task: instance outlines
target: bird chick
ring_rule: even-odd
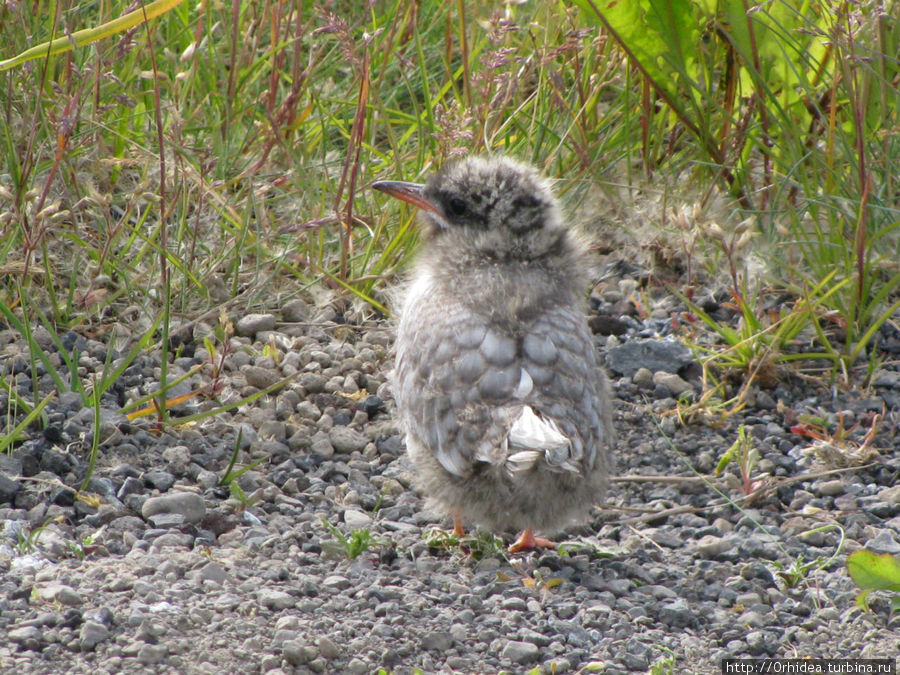
[[[373,187],[421,208],[425,242],[412,271],[400,312],[392,386],[409,455],[418,470],[420,486],[432,503],[453,516],[458,534],[465,519],[494,530],[523,530],[512,551],[552,545],[549,540],[534,538],[535,529],[550,534],[585,516],[592,503],[601,498],[608,476],[613,435],[610,395],[583,312],[585,250],[564,221],[549,183],[535,168],[504,157],[473,157],[444,167],[423,185],[393,181],[376,182]]]

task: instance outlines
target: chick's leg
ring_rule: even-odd
[[[555,549],[557,544],[547,539],[535,536],[532,529],[525,529],[518,538],[507,550],[511,553],[517,553],[542,548]]]

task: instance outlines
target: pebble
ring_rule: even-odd
[[[632,339],[606,350],[606,363],[612,371],[630,378],[641,368],[646,368],[652,372],[662,371],[670,373],[676,373],[694,361],[691,351],[682,343],[669,340],[648,340]]]
[[[275,611],[280,611],[296,605],[296,599],[290,593],[275,589],[263,589],[258,592],[258,597],[260,604],[269,609]]]
[[[40,642],[42,638],[42,633],[36,626],[24,626],[26,627],[15,628],[7,632],[7,637],[11,642],[16,643],[26,648],[35,648]]]
[[[890,487],[880,490],[876,495],[879,501],[894,504],[900,504],[900,484],[895,486]]]
[[[248,314],[239,318],[234,325],[237,336],[252,337],[257,333],[263,331],[270,331],[274,329],[276,325],[276,317],[272,314]]]
[[[364,512],[351,509],[345,510],[343,515],[345,524],[354,529],[367,528],[372,524],[373,520],[371,516]]]
[[[673,395],[677,397],[686,392],[693,391],[693,386],[676,374],[662,371],[657,371],[653,376],[652,380],[654,384],[664,387]]]
[[[708,558],[712,558],[720,555],[732,549],[733,547],[733,541],[730,539],[709,534],[703,536],[696,544],[696,550],[700,555]]]
[[[900,555],[900,543],[898,543],[897,538],[887,531],[880,531],[877,535],[866,542],[866,548],[875,553],[883,554]]]
[[[199,523],[206,514],[206,506],[203,499],[200,495],[189,492],[173,492],[156,497],[152,497],[146,500],[141,508],[141,513],[144,518],[148,519],[158,514],[177,514],[183,517],[186,522],[194,524]]]
[[[38,590],[37,595],[43,600],[51,602],[57,602],[63,605],[73,606],[83,604],[84,600],[79,593],[69,586],[61,584],[52,584]]]
[[[365,448],[370,440],[363,434],[350,427],[349,426],[335,426],[329,431],[328,438],[334,450],[344,454],[350,454],[354,452],[360,452]]]
[[[322,585],[329,588],[338,589],[342,589],[349,588],[351,585],[350,581],[347,577],[340,575],[329,575],[322,580]]]
[[[450,632],[442,631],[431,631],[424,635],[421,642],[423,649],[433,651],[444,652],[450,649],[454,643],[454,639]]]
[[[305,665],[311,661],[307,647],[300,640],[286,640],[281,647],[282,655],[291,665],[298,666]]]
[[[538,646],[529,642],[515,641],[511,640],[506,643],[501,652],[501,657],[506,660],[518,664],[527,664],[532,663],[538,660],[540,656],[540,651]]]
[[[153,665],[161,663],[167,659],[168,655],[168,649],[166,645],[162,644],[145,644],[140,645],[137,654],[137,658],[138,662],[144,665]]]
[[[824,481],[817,486],[816,491],[823,496],[834,496],[843,494],[845,488],[844,481],[837,478],[836,480]]]
[[[82,650],[87,651],[93,650],[99,643],[104,641],[109,637],[110,633],[109,629],[103,624],[92,621],[86,621],[82,626],[79,635],[79,645]]]
[[[317,646],[319,654],[324,658],[330,660],[337,659],[340,655],[340,650],[336,644],[327,636],[323,636],[317,639]]]
[[[247,384],[258,389],[265,389],[274,385],[281,379],[279,371],[254,365],[246,365],[241,367],[241,371],[246,380]]]
[[[324,459],[328,459],[334,456],[335,449],[327,433],[319,431],[313,436],[310,448],[312,452]]]

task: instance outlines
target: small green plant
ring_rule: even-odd
[[[228,483],[230,496],[237,503],[239,511],[244,511],[257,503],[258,499],[253,497],[248,497],[237,481],[238,480],[233,480]]]
[[[41,534],[53,520],[48,520],[38,526],[27,531],[23,528],[17,535],[17,541],[15,545],[16,550],[25,555],[35,552],[37,549],[37,545]]]
[[[739,398],[756,382],[768,388],[774,386],[780,378],[779,369],[783,364],[803,360],[827,359],[837,368],[839,359],[823,335],[825,346],[820,351],[791,349],[802,335],[815,333],[826,295],[824,289],[833,276],[833,272],[791,304],[786,303],[779,309],[765,310],[760,307],[761,301],[751,303],[746,300],[748,293],[735,286],[732,290],[732,302],[729,306],[738,313],[738,328],[712,317],[688,297],[680,295],[692,314],[716,334],[724,345],[712,347],[699,344],[696,340],[688,340],[689,346],[701,355],[705,375],[718,386],[718,380],[711,371],[723,372],[726,377],[734,377],[742,382]]]
[[[6,389],[9,395],[10,405],[13,401],[27,413],[20,423],[9,429],[15,416],[10,410],[6,416],[10,420],[0,436],[0,452],[6,451],[11,452],[15,442],[27,438],[25,431],[28,427],[42,416],[43,409],[55,397],[56,393],[52,391],[36,405],[32,406],[17,394],[13,385],[2,380],[0,385]]]
[[[229,485],[233,495],[237,489],[239,495],[243,495],[243,491],[239,487],[236,482],[243,474],[268,460],[268,458],[264,457],[236,470],[234,469],[241,446],[242,436],[242,429],[239,429],[227,468],[219,480],[218,485],[222,487]]]
[[[811,561],[806,561],[803,556],[799,554],[788,566],[779,561],[773,562],[777,576],[781,578],[787,588],[792,589],[796,588],[803,584],[808,584],[810,575],[818,571],[826,569],[834,563],[843,550],[845,537],[844,529],[834,523],[829,523],[797,534],[800,538],[813,534],[837,529],[840,539],[832,555],[826,558],[820,556]]]
[[[716,467],[715,474],[720,477],[731,462],[737,462],[740,476],[740,488],[745,495],[752,495],[761,484],[760,480],[751,476],[760,458],[759,452],[754,446],[752,437],[748,434],[744,425],[740,425],[738,429],[738,437],[732,445],[722,456]]]
[[[85,557],[98,550],[98,546],[94,543],[99,537],[102,532],[105,528],[105,526],[93,534],[84,536],[80,541],[66,541],[67,547],[74,557],[84,561]]]
[[[556,550],[557,554],[561,557],[568,557],[580,554],[587,554],[591,559],[605,558],[609,558],[614,555],[608,551],[604,550],[588,541],[567,541],[558,543]]]
[[[486,558],[508,558],[508,551],[502,539],[489,532],[477,529],[474,534],[461,536],[452,531],[446,531],[440,528],[430,528],[423,533],[423,539],[430,548],[449,551],[459,550],[474,560],[480,560]]]
[[[824,558],[819,557],[811,561],[805,561],[803,555],[799,554],[788,567],[779,561],[772,563],[778,570],[777,574],[784,582],[787,587],[791,589],[795,588],[808,578],[810,570],[821,569]]]
[[[378,539],[368,529],[362,528],[355,529],[348,535],[344,535],[337,527],[323,519],[323,524],[335,538],[334,540],[323,542],[322,547],[324,552],[343,557],[349,560],[354,560],[366,551],[374,544],[378,543]]]
[[[675,673],[676,657],[675,653],[670,649],[664,646],[658,645],[653,646],[666,653],[662,656],[652,663],[647,675],[672,675]]]
[[[886,591],[890,593],[891,619],[900,612],[900,559],[890,554],[877,554],[867,550],[861,550],[853,553],[847,558],[847,569],[850,576],[853,580],[862,590],[857,596],[856,601],[857,606],[864,610],[869,610],[868,599],[871,591]]]

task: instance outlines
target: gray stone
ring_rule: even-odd
[[[363,659],[353,658],[348,662],[347,671],[352,675],[362,675],[371,672],[370,668]]]
[[[18,481],[12,480],[0,472],[0,504],[11,502],[16,495],[22,488],[21,484]]]
[[[266,588],[260,590],[257,595],[259,602],[264,606],[273,611],[280,611],[292,607],[296,604],[296,598],[288,593],[277,589]]]
[[[222,566],[214,562],[208,562],[200,571],[199,575],[200,579],[212,581],[221,585],[228,579],[228,575]]]
[[[451,634],[446,631],[430,631],[423,636],[421,642],[422,648],[428,650],[442,652],[449,650],[453,646],[454,640]]]
[[[534,662],[539,659],[540,653],[538,646],[529,642],[515,641],[509,641],[502,650],[501,655],[502,658],[517,664],[526,664]]]
[[[298,640],[286,640],[282,647],[282,655],[291,665],[298,666],[307,664],[310,660],[308,648],[303,643]]]
[[[314,434],[310,447],[311,451],[325,459],[333,457],[335,451],[327,433],[320,431]]]
[[[342,589],[348,588],[351,584],[347,577],[340,575],[331,575],[324,578],[322,585],[329,588]]]
[[[183,525],[186,521],[185,516],[180,513],[162,513],[151,516],[146,520],[155,528],[166,529],[177,528]]]
[[[649,340],[630,340],[609,349],[606,355],[607,364],[610,369],[624,376],[631,377],[642,367],[649,369],[653,372],[662,371],[672,373],[676,373],[683,367],[693,362],[693,356],[689,348],[681,343],[669,340]]]
[[[873,538],[866,542],[865,548],[879,554],[888,553],[894,555],[900,554],[900,545],[888,530],[882,530]]]
[[[147,519],[158,514],[169,513],[181,514],[188,523],[196,524],[200,522],[206,514],[206,507],[203,499],[200,495],[189,492],[173,492],[156,497],[151,497],[144,502],[141,511],[143,517]]]
[[[839,479],[834,480],[825,481],[818,485],[817,490],[818,493],[823,496],[836,496],[844,493],[845,489],[844,481]]]
[[[648,385],[653,382],[653,373],[648,369],[644,367],[640,367],[631,377],[633,383],[637,385]]]
[[[287,302],[281,308],[282,317],[285,322],[296,323],[309,321],[309,305],[303,300],[298,298]]]
[[[308,393],[320,393],[324,390],[327,380],[317,373],[311,372],[304,372],[299,377],[299,383]]]
[[[346,509],[343,515],[344,521],[348,526],[355,529],[366,528],[372,524],[372,517],[364,512],[353,509]]]
[[[652,380],[654,384],[665,387],[676,397],[687,391],[693,391],[693,386],[676,374],[662,371],[657,371],[653,376]]]
[[[522,641],[528,642],[536,645],[539,647],[546,647],[552,642],[551,638],[544,634],[526,627],[519,631],[519,636]]]
[[[248,314],[238,319],[234,325],[236,334],[245,337],[253,337],[257,332],[274,330],[276,323],[276,317],[272,314]]]
[[[148,665],[159,664],[166,660],[168,653],[168,647],[164,644],[148,644],[144,643],[139,649],[137,655],[137,659],[141,664]]]
[[[734,544],[729,539],[712,535],[704,535],[696,544],[697,553],[706,558],[712,558],[722,554],[731,549]]]
[[[81,628],[79,636],[79,645],[83,651],[90,651],[94,649],[96,645],[105,640],[109,637],[109,630],[105,625],[92,621],[86,621]]]
[[[777,648],[778,640],[772,635],[764,631],[755,630],[747,632],[745,639],[747,643],[749,653],[755,655],[760,655],[767,652],[771,649]]]
[[[340,657],[340,651],[337,645],[327,636],[322,636],[318,638],[317,643],[319,654],[323,657],[330,660]]]
[[[365,435],[347,426],[339,425],[333,427],[329,433],[329,439],[334,450],[341,453],[349,454],[355,451],[360,452],[365,448],[369,441]]]
[[[895,504],[900,504],[900,485],[896,485],[880,490],[877,494],[877,498],[883,502]]]
[[[26,626],[13,629],[7,633],[7,637],[11,642],[26,646],[33,645],[40,642],[42,638],[42,633],[36,626]]]
[[[258,389],[265,389],[273,385],[281,379],[279,371],[252,365],[241,366],[241,372],[245,377],[247,384]]]
[[[144,483],[153,488],[157,489],[161,492],[166,492],[174,485],[176,478],[173,474],[167,471],[148,471],[142,475]]]
[[[65,605],[73,606],[82,604],[84,601],[80,594],[69,586],[57,583],[53,583],[45,587],[41,588],[37,591],[37,596],[46,601],[55,602]]]

